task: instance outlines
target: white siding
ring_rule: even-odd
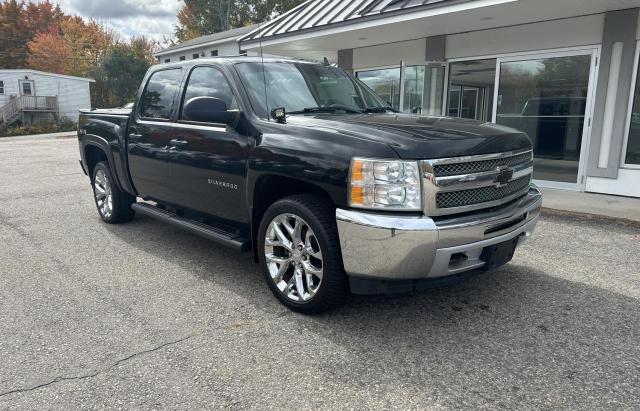
[[[447,35],[446,54],[447,59],[501,54],[579,46],[584,46],[601,44],[604,27],[604,14],[528,24],[452,35]]]
[[[180,56],[184,56],[186,60],[193,60],[193,55],[199,53],[201,57],[211,57],[211,50],[218,50],[218,56],[237,56],[239,53],[239,46],[235,39],[230,41],[213,45],[204,44],[193,48],[182,50],[177,50],[169,54],[159,56],[160,63],[164,63],[168,58],[172,62],[180,61]]]
[[[604,14],[543,22],[457,34],[447,35],[446,50],[446,58],[450,59],[560,48],[601,44],[604,24]],[[426,43],[424,39],[417,39],[354,49],[354,57],[353,66],[356,71],[367,68],[391,66],[399,66],[401,59],[407,64],[421,64],[424,60]]]
[[[85,80],[49,75],[42,73],[36,73],[26,70],[27,71],[0,70],[0,80],[4,81],[5,89],[5,93],[0,96],[0,105],[5,104],[8,100],[10,95],[19,95],[19,80],[25,79],[25,76],[34,81],[34,94],[38,96],[58,96],[59,111],[60,117],[66,117],[75,121],[78,121],[78,110],[83,109],[91,108],[90,95],[90,82]]]
[[[390,66],[399,66],[402,59],[407,64],[417,64],[424,63],[425,59],[425,55],[426,39],[419,39],[373,46],[354,49],[354,64],[353,69],[358,70],[368,68]]]

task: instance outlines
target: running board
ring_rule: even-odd
[[[205,224],[200,222],[178,216],[177,214],[164,210],[150,204],[144,203],[135,203],[130,207],[138,213],[140,213],[169,224],[194,234],[201,236],[217,243],[231,248],[239,252],[245,252],[250,250],[251,246],[250,240],[234,233],[230,233]]]

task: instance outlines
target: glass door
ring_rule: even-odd
[[[582,155],[589,129],[588,119],[590,115],[591,99],[595,62],[595,49],[581,52],[557,53],[498,59],[497,85],[494,100],[494,121],[498,124],[507,126],[526,132],[533,141],[534,153],[534,179],[549,183],[550,186],[576,186],[581,182],[582,172]]]
[[[431,62],[425,65],[403,66],[402,76],[403,86],[403,95],[401,111],[406,113],[427,115],[432,116],[440,116],[443,114],[444,92],[446,73],[447,68],[446,63]]]

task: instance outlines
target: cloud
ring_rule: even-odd
[[[84,16],[88,16],[112,19],[117,19],[129,17],[160,18],[166,18],[170,19],[175,18],[179,4],[179,2],[172,0],[148,1],[132,0],[63,0],[61,4],[66,3],[72,8]]]
[[[138,36],[142,35],[159,40],[174,37],[174,27],[177,22],[176,15],[182,3],[182,0],[58,0],[63,11],[68,14],[76,14],[88,19],[91,18],[117,31],[126,37]]]

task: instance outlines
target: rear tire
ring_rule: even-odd
[[[91,180],[94,194],[94,200],[100,216],[104,222],[111,224],[117,224],[131,221],[135,215],[135,211],[131,209],[131,205],[137,201],[135,197],[119,189],[115,182],[115,180],[107,162],[98,162],[94,168]]]
[[[261,221],[258,236],[258,252],[265,279],[271,290],[281,303],[295,311],[307,314],[318,313],[331,309],[343,303],[348,293],[348,281],[343,266],[333,204],[318,195],[304,194],[284,198],[271,205],[265,213]]]

